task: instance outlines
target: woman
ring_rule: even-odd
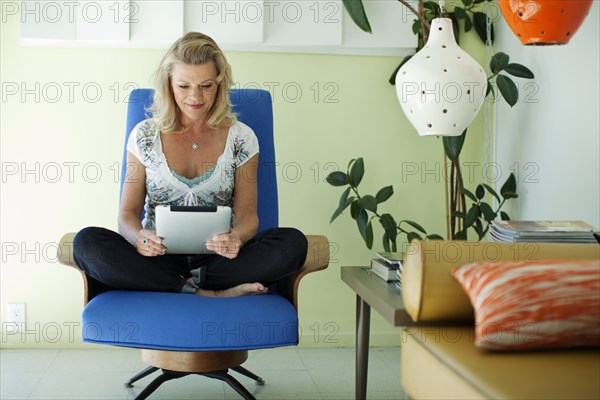
[[[258,226],[256,178],[259,152],[257,138],[249,127],[238,121],[232,113],[228,90],[233,84],[230,67],[219,47],[210,37],[199,33],[188,33],[173,44],[163,59],[156,75],[155,97],[151,109],[153,118],[142,121],[132,131],[127,146],[128,173],[123,185],[118,222],[119,234],[103,228],[90,227],[79,231],[74,242],[74,259],[86,274],[111,287],[118,289],[166,291],[225,297],[265,293],[268,285],[294,272],[304,263],[307,247],[306,237],[294,228],[275,228],[256,234]],[[202,255],[165,255],[165,249],[154,228],[154,208],[160,204],[201,206],[214,205],[232,206],[234,214],[232,229],[227,233],[218,235],[205,246],[216,254]]]

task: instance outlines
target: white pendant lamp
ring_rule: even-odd
[[[487,78],[483,68],[456,43],[451,19],[445,18],[436,18],[432,21],[427,44],[400,68],[396,76],[396,91],[403,111],[420,136],[459,136],[476,116],[484,101],[486,90]]]

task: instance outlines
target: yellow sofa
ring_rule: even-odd
[[[530,260],[534,261],[556,259],[600,259],[600,246],[594,245],[471,242],[413,241],[409,247],[404,265],[402,280],[404,305],[414,321],[422,324],[403,328],[402,337],[401,382],[408,398],[415,399],[600,399],[600,349],[594,348],[516,352],[490,352],[475,347],[473,309],[468,298],[457,281],[451,275],[452,268],[471,262],[485,260]]]

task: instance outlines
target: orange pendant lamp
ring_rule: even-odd
[[[506,22],[524,45],[556,45],[567,44],[571,38],[579,28],[588,14],[592,4],[592,0],[499,0],[500,8]]]

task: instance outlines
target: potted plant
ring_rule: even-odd
[[[511,173],[498,194],[490,185],[484,183],[478,184],[474,190],[465,189],[459,159],[467,133],[467,129],[459,136],[443,136],[445,160],[449,167],[445,169],[449,175],[446,180],[446,204],[447,240],[466,240],[468,230],[473,229],[480,240],[486,235],[491,221],[499,217],[506,220],[511,218],[501,209],[507,200],[518,197],[515,175]],[[360,194],[358,187],[363,178],[365,170],[364,158],[360,157],[349,161],[346,171],[335,171],[328,175],[327,182],[335,187],[346,187],[331,218],[331,223],[348,208],[367,247],[371,249],[374,241],[373,222],[378,220],[383,229],[382,245],[385,251],[397,251],[397,240],[399,235],[406,235],[408,242],[415,238],[424,239],[443,239],[442,235],[428,233],[422,225],[412,220],[405,219],[397,221],[390,213],[381,213],[377,206],[389,199],[393,194],[393,186],[382,187],[375,195]],[[534,75],[526,66],[511,62],[507,54],[500,52],[491,57],[490,68],[491,74],[487,80],[486,97],[500,96],[512,107],[517,103],[519,94],[517,86],[509,75],[520,78],[533,79]],[[493,42],[494,31],[486,13],[480,10],[490,0],[463,0],[450,11],[445,11],[444,16],[452,20],[455,38],[459,42],[461,25],[465,33],[474,30],[484,43],[489,44]],[[431,20],[443,13],[439,4],[432,1],[419,0],[417,9],[405,0],[398,1],[416,15],[412,30],[417,36],[417,51],[424,47],[427,42]],[[364,31],[371,32],[371,27],[361,0],[343,0],[344,5],[354,22]],[[389,81],[393,86],[397,71],[412,57],[408,56],[403,59],[392,74]],[[486,200],[486,196],[495,198],[498,204],[495,208]]]

